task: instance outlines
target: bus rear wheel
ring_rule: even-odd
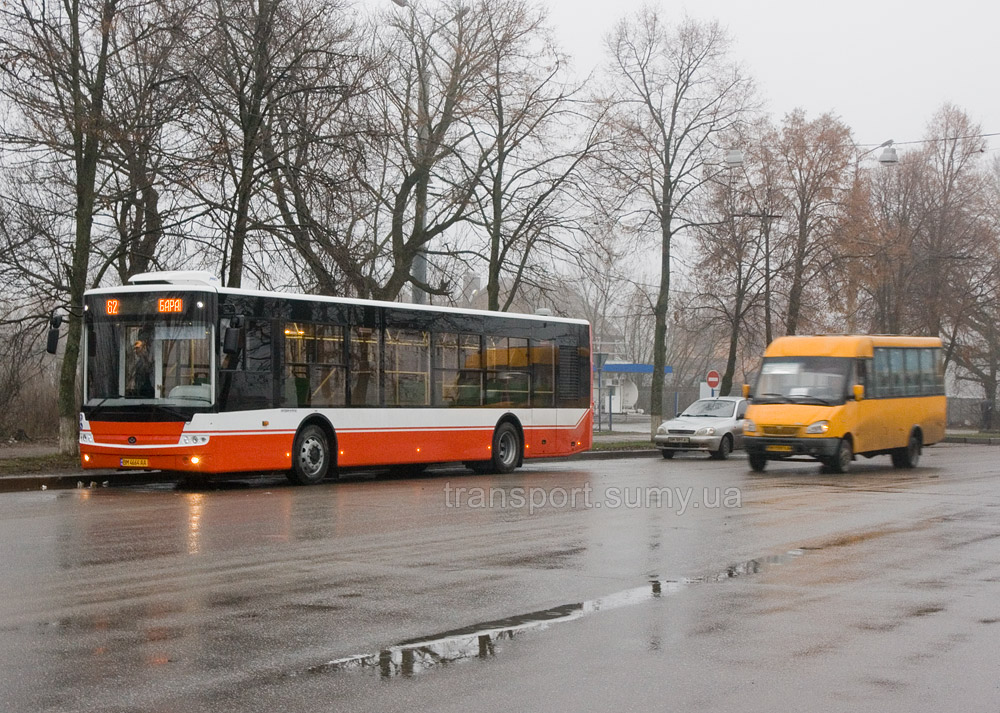
[[[897,468],[915,468],[918,464],[920,459],[922,447],[921,439],[918,433],[915,431],[910,434],[909,442],[906,447],[895,449],[891,454],[893,466]]]
[[[324,479],[329,471],[331,463],[331,451],[327,435],[318,425],[310,424],[301,429],[295,438],[292,455],[292,469],[288,476],[292,483],[299,485],[310,485],[319,483]]]
[[[505,421],[496,428],[493,438],[491,451],[492,455],[490,463],[492,471],[496,473],[510,473],[516,468],[520,460],[522,450],[521,439],[517,429],[509,422]]]

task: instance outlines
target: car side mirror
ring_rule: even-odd
[[[853,393],[855,401],[862,401],[864,398],[864,386],[856,383],[853,387]]]

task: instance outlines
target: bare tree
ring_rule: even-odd
[[[575,228],[577,217],[571,195],[578,191],[579,167],[596,143],[596,122],[585,121],[573,97],[579,90],[559,80],[566,61],[555,48],[542,11],[532,8],[523,0],[490,0],[482,6],[488,26],[490,59],[483,84],[485,112],[469,117],[470,132],[481,154],[488,156],[476,195],[476,210],[472,222],[483,228],[487,237],[486,248],[480,257],[487,265],[488,310],[508,310],[522,284],[530,281],[540,288],[549,272],[539,260],[540,254],[558,260],[570,253],[566,238]],[[501,300],[501,288],[507,295]]]
[[[105,141],[105,99],[111,55],[111,37],[120,8],[119,0],[39,0],[0,6],[4,30],[0,36],[0,93],[13,107],[16,118],[5,126],[4,139],[8,148],[41,153],[70,160],[71,171],[67,178],[75,196],[73,240],[57,257],[67,265],[57,289],[65,296],[69,319],[59,386],[60,450],[67,453],[76,451],[77,368],[82,330],[82,305],[92,253],[92,237],[101,151]]]
[[[810,122],[802,110],[797,110],[785,117],[779,137],[778,153],[784,165],[783,180],[794,226],[788,251],[789,256],[787,309],[785,327],[787,334],[796,334],[799,327],[806,290],[831,262],[830,238],[834,231],[851,157],[850,129],[840,120],[827,113]]]
[[[634,17],[621,21],[607,38],[610,54],[608,102],[614,136],[614,150],[607,156],[607,168],[615,173],[621,193],[629,197],[626,208],[634,221],[657,236],[661,277],[654,309],[655,327],[651,407],[654,429],[662,412],[663,369],[666,362],[666,337],[670,295],[671,251],[675,236],[696,221],[694,207],[706,183],[715,177],[708,167],[719,160],[721,150],[715,140],[741,123],[749,102],[751,82],[729,58],[729,40],[719,24],[686,20],[673,27],[666,25],[655,10],[647,7]]]

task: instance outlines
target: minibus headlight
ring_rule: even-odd
[[[700,436],[708,436],[715,435],[715,427],[703,427],[698,429],[695,435]]]
[[[756,433],[756,425],[752,420],[746,419],[743,426],[744,433]]]
[[[825,420],[815,422],[807,427],[805,431],[808,434],[821,434],[826,433],[829,429],[829,422]]]

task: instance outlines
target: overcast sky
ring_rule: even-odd
[[[878,144],[890,138],[898,142],[922,140],[930,116],[945,102],[953,102],[981,124],[984,133],[1000,132],[1000,6],[986,0],[953,0],[933,3],[922,0],[841,0],[823,3],[808,0],[701,0],[686,3],[656,2],[666,18],[681,18],[685,13],[699,19],[719,19],[734,39],[734,57],[746,65],[776,121],[793,108],[804,107],[810,119],[828,110],[837,113],[853,130],[858,144]],[[564,50],[572,54],[581,69],[595,65],[603,56],[603,36],[615,21],[642,6],[641,0],[598,2],[571,0],[544,0]],[[1000,146],[1000,136],[990,140],[990,147]]]

